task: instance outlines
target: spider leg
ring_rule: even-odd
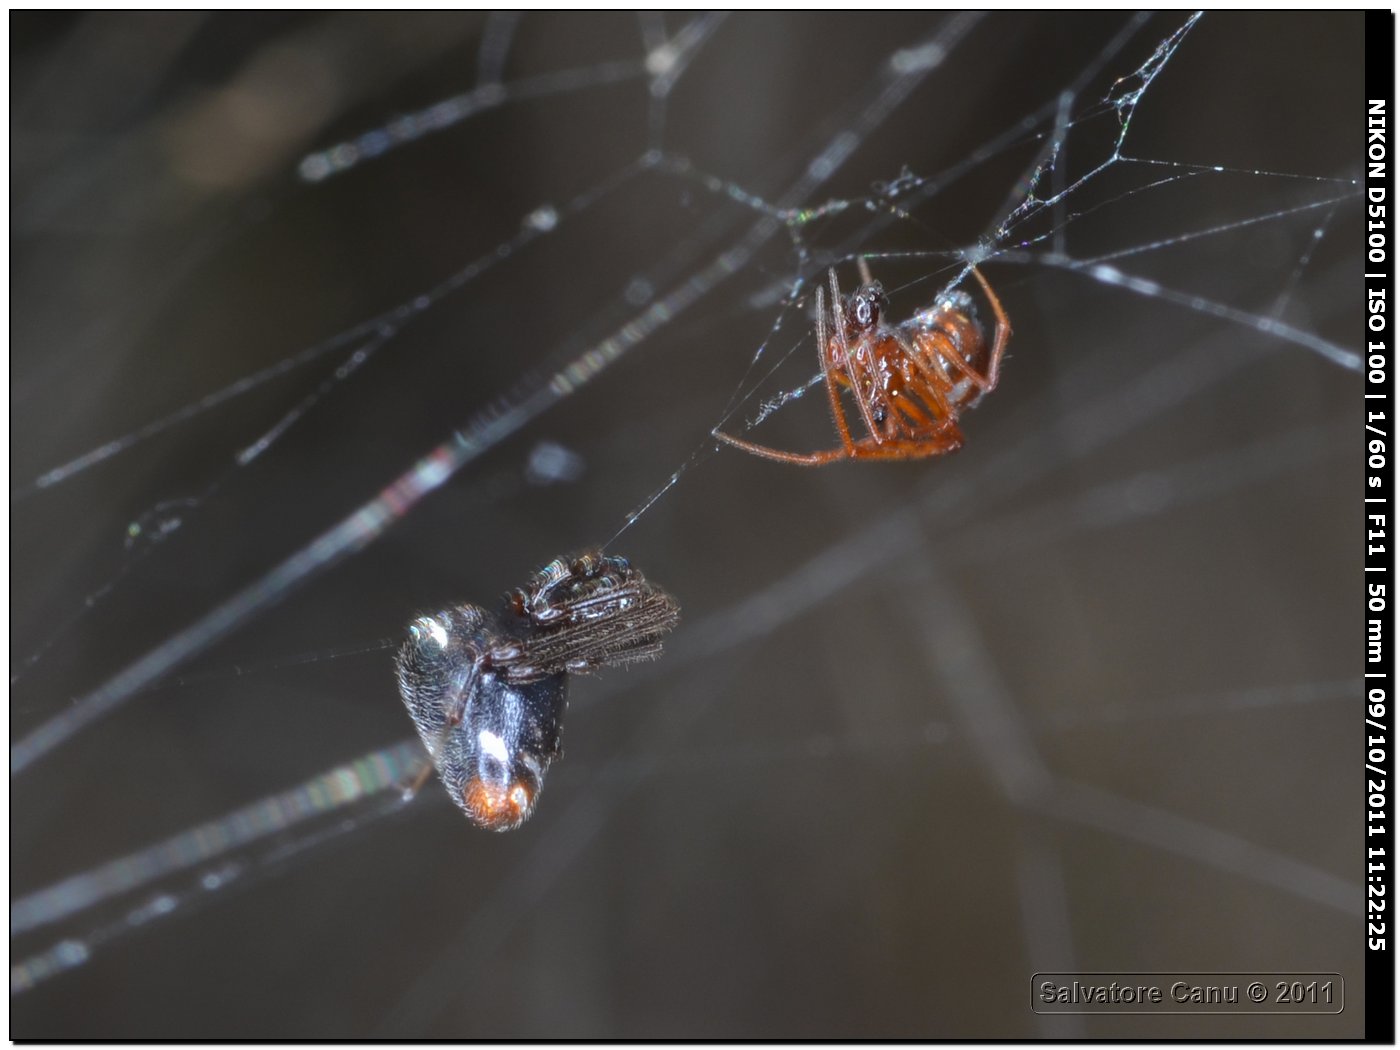
[[[857,262],[858,267],[861,277],[862,283],[868,285],[873,283],[873,279],[867,258],[863,255],[858,257]]]
[[[956,423],[949,421],[932,434],[918,439],[903,439],[878,445],[865,439],[859,442],[851,458],[859,460],[898,460],[926,458],[955,452],[962,447],[964,440],[962,433]]]
[[[831,366],[829,360],[830,334],[827,329],[827,314],[822,290],[819,285],[816,290],[817,308],[817,338],[819,359],[834,421],[842,442],[842,448],[804,454],[787,452],[751,442],[716,430],[713,436],[730,445],[746,452],[775,461],[804,466],[817,466],[852,457],[856,446],[849,429],[840,400],[837,373]],[[843,359],[846,353],[844,340],[841,340]],[[834,309],[839,309],[839,289]],[[834,318],[838,321],[837,330],[844,332],[838,318]],[[835,287],[835,278],[833,270],[830,276]]]
[[[804,466],[818,466],[845,460],[904,460],[926,458],[951,453],[961,448],[964,438],[956,423],[949,421],[938,428],[931,434],[920,438],[900,439],[877,444],[872,438],[864,438],[854,442],[850,451],[840,448],[804,454],[788,453],[758,445],[717,432],[715,436],[740,449],[771,460]]]
[[[864,360],[858,362],[852,355],[847,336],[840,289],[835,269],[830,267],[828,274],[832,298],[832,314],[835,327],[835,336],[852,390],[863,421],[872,440],[878,443],[883,442],[883,437],[877,427],[870,405],[862,393],[856,368],[857,364],[875,374],[869,363]],[[860,346],[864,357],[869,357],[870,349],[866,340],[862,340]]]
[[[435,768],[433,758],[429,757],[424,759],[418,769],[412,777],[403,781],[398,785],[401,792],[401,798],[403,802],[411,801],[431,776]]]
[[[1012,333],[1010,322],[999,299],[979,269],[973,266],[973,272],[983,289],[996,317],[994,342],[989,361],[986,390],[994,389],[998,382],[1000,369],[1006,345]]]
[[[483,652],[475,654],[470,667],[461,681],[454,689],[449,703],[445,709],[446,715],[443,735],[446,736],[446,730],[459,725],[474,694],[482,672],[489,660],[489,653]]]
[[[845,447],[804,454],[785,452],[737,438],[719,431],[714,431],[713,436],[730,445],[746,452],[771,460],[805,466],[817,466],[851,458],[854,454],[855,443],[849,451]]]
[[[931,404],[937,418],[952,421],[957,414],[947,399],[945,388],[951,389],[951,383],[945,375],[930,366],[906,333],[899,329],[894,329],[893,334],[896,341],[926,381],[928,386],[919,390]]]
[[[1000,369],[1006,345],[1012,333],[1011,325],[1002,305],[987,280],[976,266],[971,266],[972,272],[981,286],[996,317],[993,345],[988,357],[987,375],[981,375],[954,350],[940,351],[940,356],[961,372],[984,393],[994,390],[998,383]]]
[[[855,447],[841,403],[836,375],[829,360],[830,334],[827,329],[827,317],[822,288],[818,285],[816,291],[817,313],[817,338],[819,359],[832,413],[845,453],[850,454]],[[832,305],[833,317],[838,331],[844,333],[844,326],[834,312],[840,308],[840,298],[835,298]],[[849,369],[849,359],[845,357],[846,350],[843,338],[841,342],[843,357]],[[834,269],[830,276],[835,289]]]

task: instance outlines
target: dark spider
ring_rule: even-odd
[[[863,284],[847,299],[843,298],[834,268],[828,271],[831,300],[830,318],[821,288],[817,287],[817,339],[820,362],[841,447],[804,454],[781,451],[716,431],[714,436],[747,452],[777,461],[802,465],[821,465],[845,459],[915,459],[954,452],[964,443],[957,417],[996,387],[1011,325],[995,293],[976,266],[971,270],[984,291],[997,322],[990,349],[971,311],[973,299],[964,292],[953,292],[898,325],[888,325],[880,319],[888,304],[881,285],[872,279],[865,259],[859,261]],[[853,438],[839,399],[842,386],[852,391],[868,436]]]
[[[605,665],[621,665],[654,658],[661,652],[661,637],[675,626],[679,608],[669,594],[650,584],[625,558],[591,550],[570,558],[558,558],[535,572],[524,586],[506,594],[506,616],[530,627],[527,651],[511,670],[516,680],[560,670],[583,674]]]
[[[662,639],[677,623],[680,607],[670,595],[649,583],[626,559],[592,550],[571,558],[559,558],[535,572],[525,586],[509,593],[499,616],[465,603],[413,621],[396,661],[400,693],[432,761],[408,790],[414,793],[435,766],[450,796],[476,826],[499,831],[514,829],[530,817],[550,764],[560,756],[560,731],[567,700],[567,675],[655,658],[661,651]]]

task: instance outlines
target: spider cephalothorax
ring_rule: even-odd
[[[881,283],[876,280],[860,285],[851,296],[845,308],[846,323],[849,329],[857,333],[867,331],[878,327],[881,315],[888,304]]]

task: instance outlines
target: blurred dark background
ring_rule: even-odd
[[[613,546],[680,598],[685,620],[658,664],[574,682],[565,746],[533,821],[510,836],[476,832],[432,786],[412,804],[321,843],[299,829],[245,881],[96,947],[90,961],[12,1000],[10,1037],[713,1037],[1358,1036],[1362,1026],[1358,682],[1356,376],[1299,341],[1357,348],[1361,14],[1210,14],[1191,30],[1132,111],[1106,106],[1186,16],[1028,15],[691,16],[11,13],[11,669],[52,641],[12,689],[12,735],[26,733],[344,517],[456,428],[605,337],[705,267],[757,220],[738,191],[775,203],[838,134],[854,134],[857,148],[802,205],[851,204],[767,241],[754,257],[599,376],[461,473],[366,551],[315,578],[180,669],[200,681],[138,697],[11,783],[11,890],[21,895],[219,815],[411,734],[384,650],[290,665],[286,659],[395,639],[413,614],[448,600],[490,601],[541,561],[608,537],[683,465],[686,472]],[[968,447],[949,459],[802,470],[710,448],[706,437],[744,381],[732,429],[815,372],[809,301],[784,302],[793,280],[867,252],[903,318],[958,274],[951,252],[986,239],[1030,188],[1042,200],[1086,175],[1083,186],[1009,230],[985,269],[1016,326],[1002,387],[965,421]],[[1337,1017],[1039,1018],[1027,1008],[1031,974],[1040,971],[1332,971],[1346,977],[1346,1010]],[[51,469],[418,297],[514,237],[546,204],[559,226],[437,298],[338,383],[351,341],[41,491],[30,484]],[[477,87],[499,61],[500,104],[317,182],[297,177],[303,159]],[[835,442],[819,393],[785,407],[753,436],[798,451]],[[942,61],[877,125],[861,118],[899,64],[930,38],[948,41]],[[120,903],[12,941],[12,961],[122,920]],[[709,29],[659,101],[642,60],[691,26]],[[544,441],[570,449],[582,474],[545,485],[525,468]],[[317,391],[323,395],[263,455],[238,469],[233,457]],[[660,169],[611,181],[652,143],[719,185]],[[1140,294],[1059,259],[1097,260],[1176,293]],[[891,204],[887,185],[905,170],[931,181]],[[1033,188],[1025,178],[1052,141],[1059,159]]]

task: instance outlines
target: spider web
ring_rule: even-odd
[[[1359,692],[1344,601],[1358,471],[1341,410],[1355,395],[1360,213],[1349,113],[1360,97],[1361,16],[667,16],[17,16],[13,24],[12,1010],[15,1036],[985,1036],[1162,1034],[1156,1018],[1037,1018],[1024,1005],[1035,971],[1301,970],[1344,974],[1349,1008],[1341,1017],[1230,1019],[1241,1036],[1356,1036],[1363,997],[1348,705]],[[575,683],[564,745],[534,820],[512,836],[475,834],[435,789],[405,805],[395,788],[417,757],[386,652],[413,614],[447,600],[488,600],[550,557],[603,539],[681,599],[684,623],[656,665]],[[981,265],[1016,326],[1001,388],[964,421],[968,447],[948,460],[797,470],[715,448],[714,427],[799,451],[835,441],[816,383],[811,290],[833,264],[849,288],[864,255],[904,318]],[[1218,1020],[1173,1018],[1172,1035],[1221,1034]]]

